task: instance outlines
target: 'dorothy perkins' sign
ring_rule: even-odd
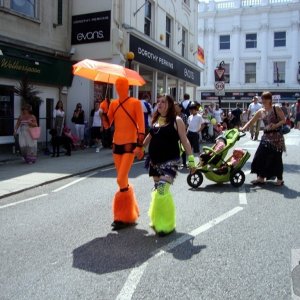
[[[130,51],[134,52],[135,60],[146,65],[153,67],[161,71],[169,74],[188,82],[192,83],[198,86],[200,85],[200,72],[186,64],[182,63],[182,62],[150,45],[136,37],[130,34]]]
[[[110,41],[111,12],[112,11],[106,11],[102,12],[99,12],[81,15],[77,15],[72,17],[72,39],[71,44],[82,44],[100,42],[106,41]]]

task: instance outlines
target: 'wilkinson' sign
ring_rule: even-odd
[[[77,15],[72,17],[72,40],[71,42],[73,45],[78,44],[95,43],[97,42],[110,41],[111,14],[111,11],[106,11],[102,12],[99,12],[81,15]]]

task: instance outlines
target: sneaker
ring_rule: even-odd
[[[101,148],[96,148],[96,153],[99,153],[100,149]]]

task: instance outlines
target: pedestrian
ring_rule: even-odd
[[[96,153],[99,153],[100,149],[102,146],[101,141],[102,127],[101,116],[102,112],[99,106],[100,105],[99,101],[96,101],[94,105],[94,109],[92,109],[91,114],[92,119],[91,134],[91,138],[94,143],[96,146]]]
[[[154,181],[154,189],[152,193],[152,199],[149,210],[150,225],[158,235],[163,236],[172,233],[176,227],[175,214],[175,207],[172,194],[169,189],[177,174],[178,166],[180,163],[180,151],[178,142],[181,142],[188,156],[188,163],[190,168],[195,168],[195,162],[191,147],[186,135],[186,128],[182,119],[178,116],[176,116],[174,102],[173,98],[169,95],[159,96],[157,103],[157,110],[153,116],[151,129],[144,141],[144,146],[149,146],[149,154],[150,158],[149,175]]]
[[[63,107],[63,103],[60,99],[59,101],[57,101],[55,108],[53,112],[54,125],[54,129],[56,129],[57,135],[57,136],[61,136],[62,134],[65,123],[65,112]]]
[[[217,123],[221,124],[223,119],[224,113],[223,115],[223,111],[220,107],[219,109],[219,105],[217,103],[216,106],[214,110],[213,111],[213,116],[216,120],[216,124]]]
[[[248,120],[253,117],[258,110],[262,108],[262,106],[259,102],[258,104],[258,96],[254,96],[251,103],[248,108]],[[260,119],[257,119],[256,122],[251,124],[250,129],[251,139],[257,140],[258,139],[260,127],[261,121]]]
[[[240,107],[241,106],[240,103],[237,103],[236,106],[236,108],[232,110],[232,116],[231,123],[233,128],[237,128],[238,129],[241,125],[241,116],[243,112],[242,111]]]
[[[183,112],[188,116],[190,115],[190,113],[189,109],[190,105],[192,102],[190,99],[190,95],[186,93],[184,94],[184,98],[182,102],[181,103],[183,108]]]
[[[298,97],[297,102],[295,105],[295,128],[300,130],[300,97],[299,99]]]
[[[110,104],[110,100],[107,98],[106,98],[100,103],[101,115],[101,120],[103,129],[102,134],[102,146],[105,148],[111,148],[112,146],[112,140],[113,126],[111,126],[108,117],[108,112]]]
[[[15,126],[14,135],[16,135],[19,131],[19,141],[20,151],[21,155],[26,163],[31,164],[36,162],[37,156],[37,140],[32,138],[29,132],[29,128],[38,126],[36,118],[32,113],[32,107],[28,104],[24,104],[21,109],[21,114],[19,117]]]
[[[119,230],[134,225],[139,215],[139,211],[137,202],[134,191],[133,186],[129,184],[128,177],[135,156],[139,159],[143,159],[143,144],[145,128],[144,127],[144,120],[142,107],[139,99],[128,96],[129,88],[129,84],[127,78],[117,78],[115,85],[119,98],[111,102],[108,112],[108,117],[110,124],[114,123],[113,148],[113,157],[117,175],[117,181],[119,188],[114,197],[113,204],[113,210],[114,220],[112,224],[112,230]]]
[[[149,131],[151,123],[152,115],[153,114],[152,107],[150,103],[150,96],[146,93],[145,93],[142,98],[141,101],[142,107],[144,114],[145,131],[145,135],[147,135]]]
[[[199,141],[200,133],[204,127],[204,123],[203,119],[199,113],[198,114],[197,105],[193,102],[192,102],[189,107],[190,111],[190,115],[188,118],[188,122],[187,135],[189,142],[192,147],[194,155],[198,155],[200,154]]]
[[[187,121],[187,117],[185,113],[183,111],[183,106],[177,102],[174,103],[175,107],[176,116],[178,116],[182,119],[185,126],[186,131],[188,126]],[[184,168],[188,167],[187,166],[186,161],[186,153],[184,149],[184,148],[181,147],[181,155],[182,165],[179,167]]]
[[[264,132],[257,150],[251,165],[251,173],[257,174],[257,178],[250,182],[254,185],[259,185],[264,184],[266,179],[270,179],[273,177],[277,177],[276,186],[281,186],[284,184],[283,177],[283,169],[282,154],[285,149],[285,144],[283,135],[280,130],[281,126],[285,124],[286,121],[283,112],[281,108],[272,104],[272,94],[269,92],[263,92],[261,97],[262,99],[263,107],[256,112],[255,115],[239,130],[243,131],[255,123],[261,118],[264,124]]]
[[[248,121],[248,114],[247,109],[244,109],[241,116],[241,121],[243,127]]]
[[[76,135],[78,136],[80,143],[81,148],[84,148],[84,141],[85,123],[85,118],[84,111],[82,108],[82,107],[81,103],[77,103],[76,107],[74,111],[73,116],[71,121],[74,123],[75,123]]]

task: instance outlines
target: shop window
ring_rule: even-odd
[[[15,11],[19,13],[27,16],[32,18],[36,18],[37,5],[36,0],[10,0],[10,8]]]
[[[245,63],[245,83],[256,83],[256,63]]]
[[[256,33],[252,33],[250,34],[246,34],[246,47],[247,49],[252,48],[257,48],[257,35]]]
[[[171,48],[172,32],[172,19],[168,16],[166,16],[166,46],[167,48]]]
[[[13,87],[5,86],[0,86],[0,136],[11,136],[13,135],[14,127],[14,112],[13,99],[14,95],[13,91]]]
[[[149,36],[151,36],[152,20],[152,3],[148,0],[146,0],[145,3],[145,11],[144,28],[144,33]]]
[[[286,45],[286,33],[285,31],[283,32],[274,32],[274,47],[285,47]]]
[[[274,62],[273,67],[273,78],[274,78],[273,82],[278,84],[279,83],[285,83],[285,62]]]
[[[225,50],[230,49],[230,35],[220,35],[219,40],[219,46],[220,50]]]

